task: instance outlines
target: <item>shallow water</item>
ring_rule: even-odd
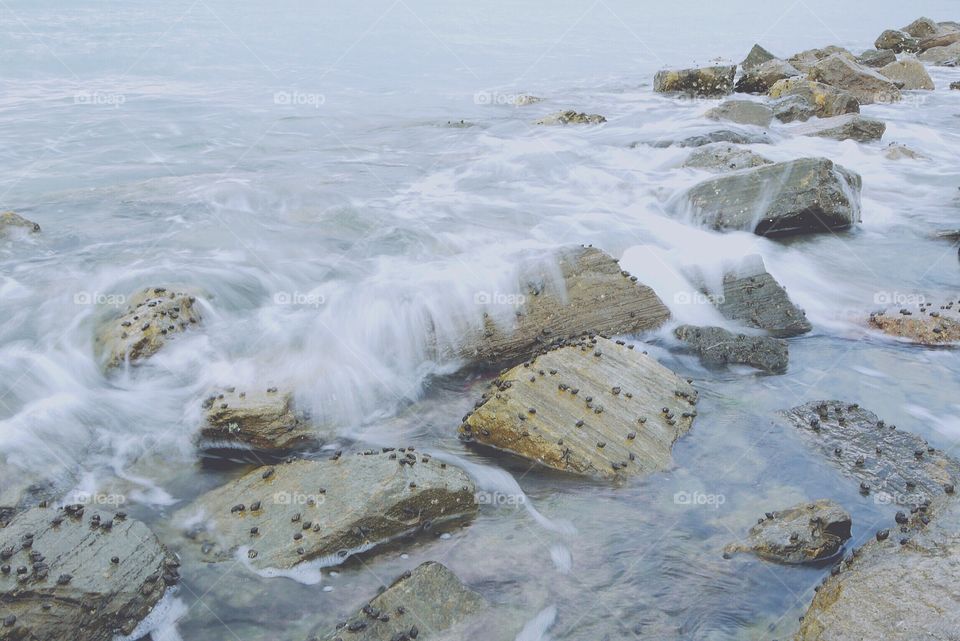
[[[200,467],[192,443],[204,391],[214,384],[290,386],[332,439],[328,446],[408,444],[465,462],[486,491],[526,495],[527,506],[484,506],[473,523],[354,560],[314,585],[258,577],[238,565],[188,567],[161,639],[298,639],[353,612],[378,586],[424,559],[440,560],[499,607],[484,631],[496,639],[638,638],[723,640],[788,638],[825,570],[774,567],[742,556],[725,562],[719,552],[766,510],[807,498],[834,497],[854,513],[855,543],[894,509],[862,498],[773,422],[775,411],[823,397],[853,401],[947,449],[960,440],[955,393],[960,367],[954,351],[920,349],[864,332],[861,319],[884,302],[953,297],[958,291],[957,249],[929,234],[956,226],[960,205],[960,93],[946,89],[960,70],[933,69],[938,91],[862,110],[889,123],[883,143],[906,143],[928,159],[887,161],[880,146],[787,136],[779,127],[757,151],[775,160],[822,154],[863,175],[863,224],[853,232],[783,241],[698,230],[666,215],[673,195],[706,175],[676,168],[689,151],[628,145],[708,131],[701,114],[715,102],[680,102],[652,94],[651,77],[660,66],[742,58],[755,40],[782,55],[830,43],[862,51],[883,30],[923,15],[956,20],[954,2],[920,2],[675,3],[443,4],[434,1],[229,3],[221,0],[64,3],[60,0],[8,0],[1,4],[0,210],[13,209],[43,226],[43,234],[28,241],[0,241],[0,449],[14,464],[57,472],[75,490],[117,494],[175,550],[181,542],[168,516],[194,496],[239,472]],[[668,366],[693,379],[702,395],[694,428],[674,449],[675,469],[619,488],[579,481],[462,448],[454,429],[490,377],[455,373],[458,364],[438,358],[434,335],[442,348],[518,292],[517,264],[581,242],[601,247],[653,287],[681,321],[721,323],[704,305],[690,305],[685,274],[695,267],[716,278],[727,261],[757,252],[814,323],[813,333],[791,340],[791,369],[783,376],[703,369],[693,358],[670,351],[669,329],[636,339]],[[202,291],[205,330],[183,335],[136,371],[105,379],[92,355],[93,328],[137,287],[170,282]],[[549,128],[531,125],[540,116],[566,107],[606,115],[603,127]],[[525,92],[546,100],[521,108],[507,103]],[[703,505],[678,505],[677,493],[711,498]]]

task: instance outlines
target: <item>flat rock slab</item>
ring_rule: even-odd
[[[300,460],[280,465],[260,467],[226,485],[208,492],[176,516],[184,523],[200,523],[186,535],[201,546],[202,559],[215,562],[233,558],[241,547],[247,547],[246,558],[255,569],[288,569],[308,560],[322,559],[322,565],[334,565],[363,550],[433,524],[471,515],[476,512],[475,486],[464,471],[408,449],[379,453],[351,454],[324,461]]]
[[[143,522],[73,504],[65,508],[34,508],[19,515],[0,532],[0,608],[5,618],[0,633],[2,639],[49,641],[80,639],[87,641],[108,641],[118,634],[130,634],[161,598],[167,587],[179,581],[178,565]]]
[[[886,129],[886,124],[882,121],[864,117],[855,113],[817,120],[793,127],[790,131],[795,135],[829,138],[837,140],[854,140],[860,142],[870,142],[880,140]]]
[[[815,64],[808,72],[809,79],[842,89],[856,97],[860,104],[887,103],[898,102],[901,98],[900,91],[893,82],[873,69],[861,65],[841,54],[834,54]]]
[[[765,560],[785,564],[800,564],[821,562],[835,557],[840,553],[844,542],[851,537],[851,517],[842,507],[829,500],[820,500],[815,502],[802,504],[780,511],[768,512],[750,529],[745,542],[728,546],[726,552],[750,552]]]
[[[783,236],[804,233],[845,230],[860,220],[860,201],[861,179],[859,175],[840,166],[825,158],[806,158],[729,173],[696,185],[687,192],[684,210],[695,222],[718,231],[734,230],[749,231],[766,236]]]
[[[724,366],[730,364],[745,364],[770,373],[781,373],[787,369],[789,358],[787,341],[767,336],[749,336],[742,334],[735,334],[719,327],[701,327],[684,325],[675,329],[675,335],[697,353],[704,364],[711,366]]]
[[[691,385],[650,357],[609,340],[597,337],[556,349],[503,373],[485,393],[481,402],[460,427],[460,436],[465,440],[507,451],[557,470],[605,479],[642,475],[666,469],[670,466],[672,444],[692,426],[697,393]]]
[[[871,314],[868,321],[869,326],[890,335],[923,345],[942,345],[960,342],[960,300],[956,303],[952,300],[940,305],[920,304],[908,305],[899,309],[891,309]]]
[[[206,398],[203,405],[205,422],[199,433],[201,447],[208,450],[239,448],[274,454],[280,454],[316,444],[318,440],[316,432],[305,416],[294,410],[292,395],[273,388],[243,389],[232,387],[215,392]]]
[[[877,71],[892,81],[901,85],[901,89],[908,90],[934,90],[935,86],[933,81],[922,62],[914,58],[905,58],[898,61],[892,62]]]
[[[120,316],[104,323],[99,330],[95,339],[95,349],[104,369],[109,370],[120,366],[126,362],[133,364],[152,356],[175,335],[182,332],[199,323],[201,318],[194,296],[162,287],[152,287],[140,291],[130,297],[126,311]]]
[[[920,39],[919,44],[919,51],[924,52],[934,48],[950,46],[960,42],[960,31],[945,31],[945,32]]]
[[[41,231],[40,225],[29,220],[12,211],[0,212],[0,238],[7,236],[10,232],[37,233]]]
[[[796,98],[804,101],[814,116],[825,118],[851,113],[860,113],[860,103],[854,95],[842,89],[804,78],[798,77],[778,81],[770,88],[769,95],[774,99],[787,98]],[[807,118],[796,118],[786,119],[774,105],[775,117],[784,122],[789,122],[795,120],[803,120]]]
[[[528,285],[523,304],[510,323],[502,325],[487,317],[479,334],[468,338],[459,355],[464,360],[483,363],[506,362],[512,364],[527,358],[564,340],[590,332],[612,335],[642,332],[660,327],[670,316],[670,312],[652,289],[638,282],[636,278],[621,269],[617,261],[600,250],[589,246],[560,252],[557,263],[563,281],[559,283],[546,272],[529,273],[524,276]]]
[[[699,148],[693,152],[681,166],[685,167],[703,169],[716,173],[721,173],[772,164],[772,161],[748,149],[728,143],[716,143]]]
[[[644,142],[633,143],[632,147],[637,147],[648,144],[656,148],[681,147],[699,147],[715,143],[748,144],[771,144],[766,132],[758,133],[726,129],[722,129],[703,134],[699,134],[680,139],[659,139],[650,143]]]
[[[892,51],[872,49],[864,51],[855,59],[858,63],[864,66],[874,68],[879,68],[896,61],[896,56]]]
[[[654,80],[654,91],[661,93],[681,93],[689,96],[710,97],[717,97],[730,94],[733,90],[736,65],[719,65],[710,67],[662,70],[656,73]]]
[[[800,76],[801,72],[788,62],[777,59],[772,59],[748,70],[739,78],[736,84],[736,91],[743,93],[765,94],[779,81],[786,79]]]
[[[721,121],[728,121],[740,124],[759,126],[765,128],[769,126],[773,119],[773,110],[765,104],[750,100],[728,100],[704,113],[706,118]]]
[[[933,448],[922,438],[887,424],[871,412],[857,405],[833,401],[815,401],[784,412],[787,419],[804,439],[822,453],[825,458],[844,475],[861,484],[861,493],[876,496],[878,501],[912,507],[939,499],[952,492],[960,477],[960,463],[942,452]]]
[[[557,125],[580,124],[600,124],[606,122],[606,118],[598,114],[589,114],[570,110],[555,113],[547,116],[537,121],[536,124],[541,125]]]
[[[738,268],[725,273],[723,281],[723,297],[716,307],[728,319],[740,321],[750,326],[765,330],[775,337],[786,338],[809,332],[812,328],[803,311],[791,301],[785,289],[767,272],[761,256],[756,255],[745,258]]]
[[[448,569],[440,563],[428,561],[399,577],[384,591],[373,598],[336,630],[324,636],[311,636],[307,641],[316,641],[321,638],[331,641],[392,641],[408,640],[428,641],[438,638],[438,634],[466,621],[487,608],[487,603],[481,596],[467,587]]]

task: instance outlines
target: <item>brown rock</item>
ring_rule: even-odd
[[[726,552],[750,552],[767,561],[785,564],[800,564],[820,562],[835,557],[841,550],[843,543],[851,537],[851,517],[842,507],[829,500],[820,500],[815,502],[798,505],[782,511],[770,512],[749,530],[746,542],[726,547]]]
[[[779,80],[800,76],[801,72],[787,62],[778,59],[774,59],[765,62],[745,72],[736,83],[736,91],[744,93],[766,94]]]
[[[826,118],[851,113],[860,113],[860,102],[850,93],[838,88],[801,78],[791,78],[779,81],[770,89],[769,95],[773,98],[790,98],[797,97],[803,99],[817,117]],[[783,122],[807,119],[803,117],[784,118],[775,104],[775,115]]]
[[[923,64],[915,58],[905,58],[889,64],[879,69],[880,73],[892,81],[900,84],[903,90],[935,90],[934,83]]]
[[[547,116],[537,121],[536,124],[541,125],[557,125],[580,124],[600,124],[606,122],[606,118],[598,114],[589,114],[582,112],[578,112],[570,110],[555,113]]]
[[[898,102],[902,97],[896,85],[887,78],[872,69],[862,66],[845,56],[838,54],[833,54],[812,66],[808,73],[810,80],[816,81],[842,89],[854,95],[861,105],[879,102],[884,103]]]
[[[682,93],[692,97],[720,97],[732,93],[734,77],[736,72],[736,65],[719,65],[710,67],[683,69],[676,69],[664,70],[657,72],[654,81],[654,91],[660,93]]]
[[[28,220],[12,211],[7,211],[0,214],[0,238],[5,237],[15,230],[27,233],[38,233],[42,230],[38,224]]]
[[[902,307],[898,311],[893,309],[871,314],[868,322],[870,326],[890,335],[902,338],[924,345],[941,345],[960,341],[960,314],[955,309],[955,305],[951,302],[940,306],[910,304]]]
[[[803,73],[808,73],[811,67],[821,60],[835,54],[839,54],[844,57],[850,60],[854,60],[855,56],[847,50],[841,47],[831,45],[823,48],[807,50],[797,54],[786,60],[796,68]]]
[[[240,448],[275,455],[282,454],[317,443],[317,434],[305,416],[294,410],[292,395],[273,388],[261,389],[245,389],[229,388],[212,393],[204,402],[205,422],[200,432],[200,446],[208,450]]]
[[[859,142],[868,142],[880,140],[886,129],[886,124],[882,121],[864,117],[859,114],[848,114],[831,118],[821,119],[793,127],[789,131],[795,135],[820,137],[838,140],[855,140]]]

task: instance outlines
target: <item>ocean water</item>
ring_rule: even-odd
[[[773,567],[750,559],[722,560],[718,552],[764,511],[807,498],[834,497],[854,513],[857,539],[891,511],[832,481],[823,464],[770,425],[775,411],[821,397],[854,401],[947,449],[960,442],[956,395],[960,366],[954,351],[920,349],[866,332],[862,319],[887,302],[956,298],[960,273],[956,246],[931,235],[960,225],[960,93],[947,89],[960,70],[931,69],[938,90],[862,110],[889,125],[880,145],[794,137],[777,125],[757,151],[774,160],[826,156],[863,176],[863,222],[855,231],[782,241],[700,230],[665,214],[672,198],[707,175],[678,167],[689,150],[629,145],[709,131],[702,114],[717,101],[678,101],[652,93],[652,76],[659,67],[742,59],[755,41],[782,56],[832,43],[863,51],[881,31],[926,15],[938,20],[960,19],[954,2],[663,2],[447,3],[431,1],[300,2],[3,0],[0,4],[0,210],[12,209],[42,225],[42,235],[0,242],[0,451],[9,463],[54,474],[70,492],[115,493],[175,551],[181,543],[171,512],[241,470],[203,468],[193,446],[204,391],[214,385],[275,385],[295,390],[298,403],[311,411],[330,446],[411,444],[465,465],[484,490],[525,497],[525,505],[485,506],[472,524],[368,556],[313,584],[256,576],[241,566],[184,567],[184,583],[155,626],[155,640],[295,639],[349,615],[391,577],[426,559],[442,561],[497,606],[486,632],[496,639],[776,639],[790,636],[824,570]],[[472,452],[456,441],[455,428],[489,379],[436,355],[520,289],[516,267],[526,260],[547,260],[557,248],[589,243],[604,249],[656,290],[680,321],[724,323],[704,305],[686,305],[692,288],[683,276],[695,267],[716,278],[731,260],[755,252],[808,314],[815,331],[792,341],[790,371],[770,378],[740,369],[713,371],[674,350],[669,330],[635,338],[671,368],[694,379],[702,398],[694,428],[675,448],[675,470],[616,488],[559,477]],[[93,356],[93,330],[140,286],[171,284],[201,291],[204,328],[179,337],[140,368],[105,378]],[[540,127],[535,120],[563,108],[605,115],[603,126]],[[926,159],[891,161],[882,147],[896,141],[918,150]],[[724,498],[704,507],[677,505],[678,491]],[[544,101],[516,107],[514,98],[528,93]]]

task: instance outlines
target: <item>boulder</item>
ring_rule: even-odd
[[[535,123],[541,125],[557,125],[580,124],[598,124],[606,122],[606,118],[598,114],[589,114],[582,112],[578,112],[571,110],[567,110],[548,115]]]
[[[692,348],[699,356],[702,362],[709,366],[724,366],[730,364],[745,364],[770,373],[781,373],[787,369],[789,357],[786,341],[767,336],[749,336],[742,334],[735,334],[719,327],[702,327],[683,325],[675,330],[675,336]]]
[[[548,467],[570,473],[605,479],[616,479],[647,474],[667,469],[671,464],[671,445],[692,426],[697,393],[688,383],[647,355],[604,338],[597,337],[572,342],[503,373],[491,386],[458,430],[465,441],[510,452]]]
[[[206,450],[229,449],[246,449],[273,455],[281,455],[297,449],[317,444],[317,434],[306,416],[293,410],[293,399],[291,393],[278,391],[276,387],[253,389],[240,389],[229,387],[210,394],[203,403],[205,421],[200,431],[200,446]]]
[[[823,48],[807,50],[796,54],[786,61],[803,73],[808,73],[810,68],[822,60],[834,54],[838,54],[850,60],[854,60],[855,56],[847,50],[841,47],[831,45]]]
[[[467,587],[448,569],[439,563],[428,561],[411,571],[407,571],[369,601],[341,626],[323,636],[313,635],[307,641],[316,641],[322,638],[331,641],[347,638],[353,641],[371,641],[408,640],[427,641],[450,638],[442,633],[469,620],[487,607],[486,601],[478,594]]]
[[[771,108],[763,103],[749,100],[728,100],[706,112],[705,117],[709,119],[721,121],[728,121],[740,124],[760,126],[765,128],[769,126],[773,119],[773,112]]]
[[[884,156],[888,159],[892,160],[909,159],[925,159],[925,156],[904,145],[895,143],[891,143],[884,151]]]
[[[797,95],[787,97],[777,100],[771,105],[775,118],[783,123],[799,122],[804,122],[817,115],[817,109],[804,97]]]
[[[400,536],[446,521],[471,516],[476,510],[474,484],[462,470],[406,448],[393,451],[341,455],[325,461],[297,460],[280,465],[260,467],[225,485],[203,495],[175,516],[182,522],[192,524],[186,536],[199,545],[202,559],[213,562],[231,559],[238,554],[256,569],[289,569],[303,562],[318,560],[322,566],[339,564],[350,556]]]
[[[790,132],[796,135],[830,138],[843,141],[849,139],[861,142],[868,142],[880,140],[886,129],[886,124],[882,121],[864,117],[859,114],[854,113],[808,122],[791,128]]]
[[[900,30],[906,33],[912,37],[917,38],[923,38],[935,35],[942,32],[943,28],[937,23],[931,19],[926,17],[920,17]]]
[[[919,51],[924,52],[937,47],[947,47],[960,42],[960,31],[948,31],[928,37],[920,40],[919,45]]]
[[[914,53],[918,51],[920,46],[920,40],[903,31],[887,29],[877,39],[874,46],[879,50],[888,50],[897,53]]]
[[[656,73],[654,81],[654,91],[660,93],[680,93],[693,97],[720,97],[732,93],[734,77],[736,72],[736,65],[720,65],[708,67],[681,69],[662,70]]]
[[[861,181],[860,176],[824,158],[806,158],[733,172],[698,184],[687,192],[683,211],[696,222],[715,230],[731,230],[752,231],[758,235],[777,236],[848,229],[861,218],[859,199]]]
[[[681,166],[685,167],[703,169],[717,173],[732,171],[765,165],[773,162],[747,149],[728,143],[716,143],[699,148],[693,152]]]
[[[869,318],[868,325],[889,335],[905,339],[923,345],[940,345],[960,342],[960,316],[953,301],[935,307],[926,303],[906,305],[896,310],[888,310],[872,313]]]
[[[120,316],[103,324],[95,337],[95,349],[102,366],[107,370],[115,368],[127,362],[134,364],[154,354],[176,334],[183,332],[201,321],[201,317],[193,295],[160,287],[142,289],[129,298],[127,310]]]
[[[523,304],[507,324],[497,323],[488,315],[479,331],[466,339],[458,354],[461,359],[487,364],[492,362],[513,364],[565,339],[588,332],[610,335],[636,333],[660,327],[670,316],[670,312],[653,290],[625,272],[613,258],[592,246],[561,251],[558,258],[561,283],[550,277],[545,270],[527,271],[523,276],[528,285]]]
[[[16,232],[25,233],[38,233],[42,230],[38,224],[26,219],[12,211],[0,212],[0,238],[2,238]]]
[[[859,64],[845,56],[838,54],[833,54],[812,66],[808,73],[809,79],[829,85],[847,91],[855,97],[861,105],[879,102],[888,103],[899,101],[902,96],[896,84],[874,70]]]
[[[0,533],[0,599],[4,617],[0,638],[13,640],[56,641],[79,639],[86,641],[109,641],[122,634],[129,635],[160,600],[169,586],[179,582],[178,565],[143,522],[73,504],[60,509],[38,507],[19,514]]]
[[[736,269],[727,272],[723,279],[723,296],[718,305],[718,309],[726,318],[742,322],[752,327],[765,330],[774,337],[787,338],[809,332],[812,328],[803,311],[791,301],[786,291],[766,270],[762,258],[756,255],[746,257]]]
[[[896,56],[891,50],[880,50],[873,49],[865,51],[855,59],[858,63],[866,67],[879,68],[896,61]]]
[[[960,66],[960,43],[955,43],[948,46],[936,47],[930,49],[920,54],[917,58],[922,62],[937,66],[942,66],[953,67]]]
[[[736,144],[771,144],[766,132],[756,133],[725,129],[710,132],[706,134],[700,134],[677,140],[671,139],[659,139],[652,143],[633,143],[633,147],[649,144],[656,148],[667,148],[672,146],[681,147],[698,147],[721,142]]]
[[[935,90],[933,81],[923,64],[915,58],[905,58],[898,61],[893,62],[879,69],[880,73],[892,81],[900,84],[903,90]]]
[[[773,98],[798,98],[804,100],[816,116],[826,118],[849,113],[860,113],[860,103],[851,93],[831,86],[801,78],[792,78],[779,81],[770,89],[769,95]],[[781,109],[774,105],[775,116],[783,122],[788,122],[793,120],[783,118]],[[798,116],[795,120],[806,120]]]
[[[736,83],[736,92],[762,94],[767,93],[776,82],[785,79],[800,76],[801,72],[787,62],[777,59],[773,59],[765,62],[745,72]]]
[[[750,529],[745,542],[726,547],[727,552],[750,552],[767,561],[790,565],[822,562],[834,558],[841,553],[843,544],[851,537],[851,517],[842,507],[830,500],[821,500],[799,505],[780,511],[768,512]]]
[[[776,59],[776,56],[758,44],[755,44],[746,57],[740,64],[741,68],[745,71],[751,70],[769,61]]]

